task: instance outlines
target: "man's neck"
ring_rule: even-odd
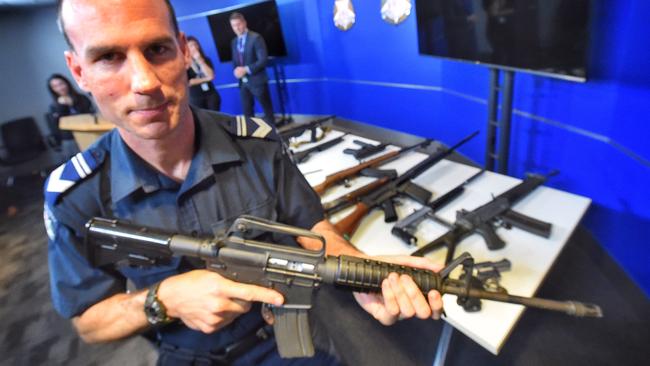
[[[180,125],[170,134],[162,139],[148,140],[137,137],[123,129],[119,129],[120,134],[125,143],[138,155],[155,169],[161,173],[178,182],[184,181],[189,170],[194,153],[195,131],[194,119],[189,109],[186,117],[181,119]]]

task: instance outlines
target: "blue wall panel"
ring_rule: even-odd
[[[525,172],[559,170],[560,174],[549,181],[550,186],[590,197],[594,202],[584,222],[608,250],[646,291],[650,293],[650,274],[647,270],[650,211],[650,148],[647,143],[650,90],[650,50],[646,40],[650,27],[646,16],[650,11],[650,2],[642,0],[593,0],[592,43],[590,50],[589,82],[576,83],[517,73],[515,91],[510,174],[521,177]],[[415,14],[396,27],[383,22],[379,13],[380,1],[354,1],[358,21],[347,33],[336,29],[332,21],[333,0],[278,1],[278,7],[290,56],[279,61],[289,82],[287,109],[294,113],[329,113],[406,132],[435,138],[450,143],[479,128],[485,137],[489,72],[486,67],[418,55]],[[217,65],[217,84],[221,86],[225,112],[240,112],[237,88],[227,88],[227,84],[234,82],[229,64]],[[245,1],[198,2],[174,0],[180,16],[215,8],[220,8]],[[212,39],[206,21],[198,19],[180,23],[181,27],[196,34],[204,45]],[[462,152],[483,164],[485,141],[481,139],[463,147]],[[208,55],[216,61],[216,51],[208,49]],[[273,97],[277,102],[275,87],[271,85]]]

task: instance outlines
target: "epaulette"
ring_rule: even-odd
[[[226,122],[226,129],[232,134],[241,137],[252,137],[279,141],[279,137],[275,128],[263,119],[255,117],[247,117],[240,115],[230,119]]]
[[[74,156],[68,161],[51,172],[45,183],[45,199],[48,204],[53,205],[57,202],[58,197],[76,184],[82,181],[100,166],[103,159],[104,154],[98,154],[94,155],[91,148]]]

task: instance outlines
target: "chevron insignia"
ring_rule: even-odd
[[[59,196],[71,187],[85,178],[93,172],[99,165],[89,150],[82,153],[78,153],[67,162],[52,171],[45,184],[45,200],[51,205],[55,204]]]
[[[272,131],[273,131],[273,127],[268,124],[267,122],[260,118],[254,117],[236,116],[236,132],[237,136],[246,137],[267,138]]]

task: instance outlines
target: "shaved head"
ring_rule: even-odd
[[[65,27],[65,20],[63,16],[63,11],[64,3],[77,3],[81,2],[92,3],[92,0],[81,1],[71,0],[59,0],[58,2],[57,21],[59,29],[63,35],[66,42],[70,48],[70,49],[74,50],[74,47],[69,37]],[[176,17],[175,12],[169,0],[159,0],[164,2],[168,10],[170,23],[172,27],[177,35],[179,34],[179,29]],[[99,1],[105,2],[108,0],[94,0]]]

